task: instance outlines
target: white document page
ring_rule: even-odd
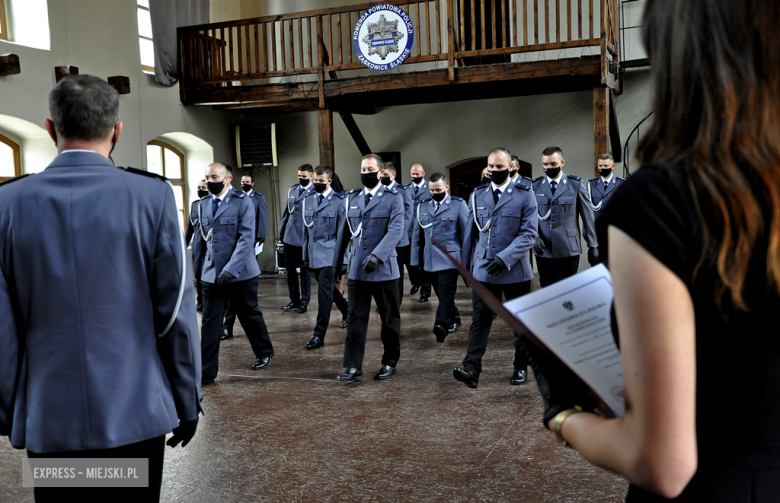
[[[263,249],[264,243],[255,243],[255,254],[256,256],[260,254],[261,253]]]
[[[504,303],[505,307],[527,326],[529,330],[568,366],[595,392],[618,418],[625,415],[624,390],[621,356],[613,338],[610,320],[610,312],[613,296],[610,272],[601,264],[535,292]]]

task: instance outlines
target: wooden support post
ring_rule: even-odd
[[[593,89],[594,131],[594,159],[592,167],[595,176],[598,176],[597,166],[599,156],[610,152],[609,135],[610,129],[609,124],[610,120],[609,105],[609,94],[610,90],[606,87],[597,87]]]
[[[454,11],[453,0],[447,0],[447,15],[448,21],[447,20],[448,31],[448,74],[449,82],[454,82],[455,78],[454,46],[455,42]],[[472,39],[472,44],[474,43]]]
[[[326,109],[318,109],[319,154],[320,164],[330,166],[335,173],[334,150],[333,123],[333,114],[332,110]]]

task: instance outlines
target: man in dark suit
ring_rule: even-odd
[[[241,187],[246,196],[254,205],[256,211],[255,216],[256,237],[255,242],[255,255],[259,254],[259,247],[264,243],[266,236],[267,209],[264,194],[253,191],[254,181],[254,176],[249,172],[241,176]],[[236,317],[235,313],[230,302],[226,302],[225,317],[221,339],[224,340],[233,336],[233,328]],[[232,170],[228,169],[229,172],[232,176]]]
[[[403,232],[403,200],[397,192],[386,188],[379,181],[379,172],[384,166],[381,157],[375,154],[367,154],[361,161],[361,180],[365,189],[355,189],[348,194],[346,204],[347,215],[346,224],[339,229],[337,241],[338,245],[333,258],[334,273],[341,268],[344,255],[350,242],[352,243],[348,276],[348,300],[349,308],[347,334],[343,364],[347,371],[338,376],[336,380],[350,382],[362,379],[362,368],[370,310],[371,298],[376,299],[382,324],[381,334],[384,350],[381,367],[373,378],[379,380],[388,379],[396,373],[396,365],[400,356],[400,303],[398,296],[397,280],[400,276],[396,254],[396,248]]]
[[[463,244],[463,263],[470,268],[476,280],[480,281],[499,299],[510,300],[530,292],[531,279],[534,275],[530,262],[530,251],[536,241],[537,231],[537,212],[536,203],[529,185],[512,183],[508,173],[512,155],[506,149],[496,148],[488,155],[488,164],[491,174],[491,182],[477,187],[470,198],[468,217],[470,221]],[[463,361],[463,367],[454,368],[453,377],[469,387],[476,388],[482,369],[482,358],[486,350],[488,337],[493,321],[493,313],[480,296],[473,292],[473,321],[469,333],[467,354]],[[515,334],[514,343],[515,347],[514,370],[509,383],[516,385],[525,383],[528,363],[524,344],[519,334]]]
[[[203,384],[212,384],[218,372],[219,346],[225,301],[230,301],[244,329],[257,360],[250,367],[254,370],[266,368],[274,354],[272,344],[261,312],[257,306],[257,289],[260,272],[254,253],[255,234],[255,208],[243,192],[235,191],[230,184],[232,178],[223,164],[215,163],[209,166],[206,172],[207,185],[211,195],[205,197],[201,205],[200,222],[207,242],[202,277],[204,288],[204,306],[201,333],[201,348],[203,364]]]
[[[410,191],[412,198],[412,211],[416,213],[417,206],[423,201],[431,198],[428,182],[425,179],[425,173],[424,168],[421,164],[417,163],[410,168],[411,182],[407,187]],[[413,285],[410,291],[410,295],[420,292],[419,303],[428,302],[431,292],[431,284],[430,279],[424,269],[424,256],[419,266],[412,266],[407,262],[407,270],[409,271],[410,281]],[[414,222],[406,230],[408,237],[411,243]]]
[[[209,194],[205,179],[199,182],[197,191],[198,199],[192,202],[187,227],[185,234],[185,244],[188,245],[192,242],[193,272],[195,282],[196,296],[196,311],[202,311],[202,284],[200,277],[202,270],[203,257],[201,250],[204,245],[204,241],[198,226],[198,208],[201,202],[202,198]]]
[[[313,174],[313,167],[309,164],[303,164],[298,169],[298,175],[299,183],[292,186],[288,192],[288,196],[280,224],[279,232],[280,238],[284,246],[284,261],[287,274],[287,279],[290,298],[290,303],[281,309],[285,310],[297,309],[298,313],[305,313],[311,296],[311,276],[307,268],[302,266],[303,226],[301,216],[301,206],[303,199],[313,192],[311,181]],[[299,288],[297,268],[300,268],[300,291]]]
[[[13,447],[27,449],[29,458],[148,458],[149,488],[69,488],[64,496],[60,488],[35,488],[36,501],[91,501],[130,498],[136,501],[159,501],[166,433],[175,432],[168,445],[187,444],[195,433],[200,409],[200,352],[192,282],[186,263],[186,250],[172,186],[161,177],[136,170],[114,168],[106,159],[123,130],[118,118],[119,97],[115,90],[101,79],[82,74],[62,80],[49,95],[51,117],[45,124],[60,153],[42,173],[15,179],[0,186],[0,384],[0,435],[9,436]]]

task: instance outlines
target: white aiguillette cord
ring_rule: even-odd
[[[347,196],[345,202],[345,207],[347,214],[346,218],[349,230],[351,234],[353,241],[355,237],[360,236],[358,245],[362,242],[362,223],[361,221],[356,231],[354,231],[351,224],[349,216],[349,196]]]
[[[165,336],[171,329],[175,321],[181,306],[186,282],[186,245],[184,242],[184,234],[181,220],[177,218],[178,225],[180,230],[179,235],[179,239],[181,246],[181,271],[180,269],[181,279],[178,296],[173,313],[167,325],[159,337]],[[170,188],[175,200],[175,190],[173,185],[170,181],[166,179],[166,182]],[[200,218],[200,204],[198,207]]]

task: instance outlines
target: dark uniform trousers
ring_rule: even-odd
[[[302,247],[284,244],[284,257],[290,300],[296,304],[307,304],[310,302],[311,282],[311,276],[308,268],[303,267],[302,262],[303,252]],[[296,268],[301,268],[300,285],[300,291],[299,288],[298,275]]]
[[[202,300],[203,298],[203,284],[198,276],[194,280],[195,287],[196,291],[196,302],[197,304],[202,306],[203,304]]]
[[[481,362],[486,350],[488,337],[493,321],[493,312],[475,291],[473,297],[473,321],[469,333],[467,354],[463,362],[465,369],[474,371],[478,376],[483,368]],[[495,284],[483,283],[500,301],[503,296],[506,301],[522,296],[530,292],[531,280],[523,282],[510,284]],[[527,370],[528,362],[524,342],[516,332],[514,338],[515,353],[514,370]]]
[[[316,325],[312,336],[319,337],[323,342],[330,319],[332,308],[334,302],[344,318],[346,318],[348,313],[348,305],[342,294],[337,288],[332,267],[321,267],[323,268],[313,269],[313,273],[318,283],[318,309]]]
[[[61,503],[66,500],[85,502],[101,501],[116,502],[159,502],[160,496],[164,461],[165,435],[154,438],[114,448],[46,453],[35,453],[28,450],[27,454],[29,459],[44,458],[58,459],[109,458],[125,459],[134,458],[143,458],[148,459],[149,487],[85,487],[50,487],[46,488],[34,487],[34,496],[36,503]]]
[[[574,275],[577,273],[580,260],[580,254],[571,257],[559,258],[548,258],[537,256],[536,257],[540,281],[540,286],[543,288],[556,282]]]
[[[381,321],[381,338],[384,349],[382,364],[395,367],[400,357],[400,301],[398,297],[399,292],[397,284],[398,279],[373,282],[348,279],[348,286],[348,324],[343,365],[346,368],[362,368],[370,310],[371,298],[375,299],[378,307]]]
[[[427,272],[430,278],[432,287],[435,292],[439,302],[435,318],[435,324],[444,326],[448,328],[454,323],[460,319],[460,314],[454,300],[457,289],[458,270],[454,269],[448,269],[434,272]]]
[[[404,275],[403,273],[404,269],[403,264],[409,264],[411,259],[411,244],[404,246],[396,248],[397,256],[397,262],[400,273],[400,278],[398,279],[399,299],[399,303],[401,303],[403,299],[404,293]],[[412,280],[411,273],[410,274],[410,281]]]
[[[273,354],[273,348],[262,313],[257,306],[257,298],[258,276],[247,280],[227,283],[221,286],[213,283],[204,282],[204,295],[205,301],[202,322],[201,341],[203,368],[203,377],[217,377],[220,336],[226,301],[230,301],[246,334],[256,358],[262,358]]]

